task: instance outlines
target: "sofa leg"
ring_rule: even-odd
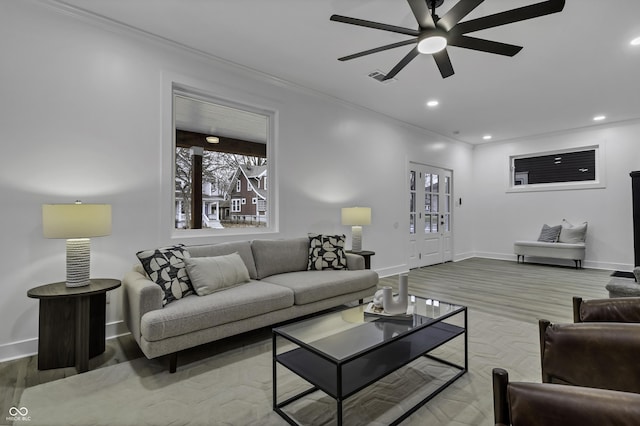
[[[177,352],[175,352],[169,355],[169,372],[172,374],[176,372],[177,368]]]

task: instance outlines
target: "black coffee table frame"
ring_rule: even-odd
[[[455,311],[434,319],[414,314],[414,328],[406,332],[407,325],[402,321],[379,319],[373,322],[384,322],[377,325],[388,329],[392,333],[400,331],[397,336],[347,357],[338,359],[288,334],[281,328],[273,328],[273,410],[293,426],[299,424],[282,410],[283,408],[305,396],[319,390],[335,399],[337,406],[337,425],[342,426],[343,408],[343,401],[364,388],[422,356],[426,357],[459,370],[456,374],[391,423],[396,426],[468,371],[467,307],[460,306]],[[277,364],[280,364],[311,384],[311,388],[281,402],[277,402]],[[429,352],[459,336],[464,336],[464,366],[430,355]],[[294,343],[299,347],[281,354],[277,354],[277,340],[278,336]],[[358,327],[328,337],[343,339],[345,342],[357,337]],[[464,315],[464,326],[460,327],[443,321],[456,315]],[[385,369],[371,369],[366,366],[373,362]]]

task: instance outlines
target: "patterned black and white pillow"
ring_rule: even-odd
[[[345,235],[326,235],[309,233],[309,255],[308,270],[322,270],[327,269],[342,270],[347,269],[346,255],[344,250],[346,238]]]
[[[182,244],[172,246],[140,251],[136,254],[148,276],[163,289],[164,294],[163,299],[163,307],[176,300],[195,293],[188,275],[184,259],[190,257],[189,253]]]
[[[562,227],[561,225],[553,226],[551,227],[546,224],[544,224],[542,228],[539,236],[537,241],[544,242],[557,242],[561,231]]]

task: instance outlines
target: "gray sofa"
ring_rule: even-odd
[[[163,291],[161,287],[149,279],[141,265],[137,265],[123,277],[123,314],[125,322],[146,357],[150,359],[170,354],[170,371],[175,372],[177,364],[177,353],[182,350],[262,327],[334,307],[373,295],[377,288],[378,276],[375,271],[364,269],[364,257],[346,252],[347,270],[307,271],[309,252],[309,239],[305,237],[285,240],[257,240],[186,247],[191,257],[210,257],[228,255],[237,252],[246,266],[250,277],[248,282],[204,296],[190,295],[163,306]]]

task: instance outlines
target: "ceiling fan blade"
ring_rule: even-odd
[[[332,21],[340,22],[360,26],[397,33],[404,34],[417,37],[419,35],[419,31],[407,28],[401,27],[365,20],[343,16],[334,14],[330,18],[331,22]]]
[[[345,61],[357,58],[371,54],[376,53],[395,48],[407,45],[416,43],[416,39],[407,40],[400,42],[394,43],[387,45],[364,51],[359,52],[354,54],[338,58],[339,61]]]
[[[394,78],[405,66],[419,54],[418,50],[416,46],[386,75],[383,79],[383,81]]]
[[[426,0],[407,0],[416,19],[416,20],[421,28],[435,28],[435,24],[430,12]]]
[[[454,74],[453,66],[451,62],[446,48],[432,55],[438,67],[440,72],[443,79],[448,77]]]
[[[438,22],[447,32],[456,25],[462,19],[482,3],[485,1],[483,0],[460,0],[456,5],[451,8]]]
[[[456,33],[461,34],[499,26],[542,16],[562,11],[565,4],[565,0],[550,0],[542,2],[479,18],[457,24],[451,31]]]
[[[519,52],[522,48],[522,46],[513,45],[504,43],[498,42],[462,35],[449,38],[448,45],[464,48],[496,54],[507,56],[513,56]]]

